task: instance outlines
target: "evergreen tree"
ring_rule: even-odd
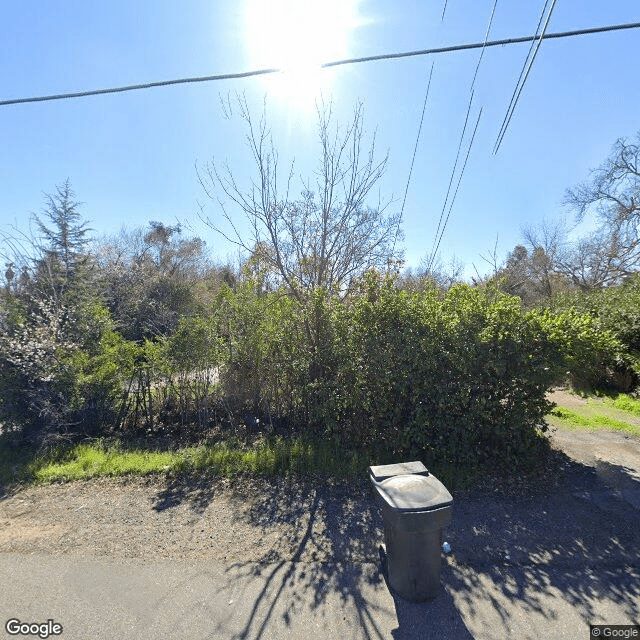
[[[36,279],[51,286],[56,297],[66,292],[73,283],[78,283],[81,278],[79,273],[88,263],[87,247],[89,239],[87,234],[90,230],[79,212],[80,203],[75,200],[75,195],[68,179],[63,184],[56,187],[56,193],[46,195],[46,204],[41,216],[35,215],[35,221],[42,238],[41,256],[36,263]]]

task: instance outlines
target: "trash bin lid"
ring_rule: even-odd
[[[452,504],[453,498],[444,485],[432,475],[404,474],[406,475],[397,475],[376,483],[376,487],[382,497],[389,506],[395,510],[403,512],[426,511],[444,507]]]
[[[388,478],[395,476],[408,474],[429,475],[428,471],[422,462],[418,461],[411,462],[372,466],[370,468],[370,476],[375,482],[379,482]]]

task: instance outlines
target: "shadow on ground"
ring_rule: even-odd
[[[551,488],[538,489],[535,483],[515,492],[508,487],[484,488],[454,494],[454,518],[446,534],[454,553],[443,562],[443,591],[433,603],[413,604],[388,594],[379,548],[383,538],[382,519],[366,481],[335,485],[316,480],[268,479],[231,483],[231,499],[238,505],[237,519],[268,532],[275,526],[284,533],[267,546],[258,561],[238,562],[228,568],[229,581],[243,582],[259,575],[264,584],[238,638],[265,638],[274,616],[282,616],[286,625],[304,606],[319,611],[337,594],[342,607],[357,611],[360,637],[368,640],[389,637],[379,623],[382,618],[395,615],[397,622],[391,633],[394,640],[437,638],[510,637],[514,627],[526,620],[552,623],[567,605],[585,625],[610,622],[602,617],[603,603],[611,605],[631,621],[640,618],[640,511],[627,502],[620,491],[607,485],[594,469],[560,455],[561,477]],[[205,509],[217,490],[215,482],[202,481],[191,484],[175,478],[157,497],[156,509],[168,509],[186,500],[198,511]],[[623,478],[626,489],[640,489],[638,481],[629,468],[608,466],[607,472]],[[489,636],[476,630],[486,624],[493,625]],[[382,597],[364,597],[373,590]]]
[[[387,569],[387,559],[384,547],[380,546],[379,551],[381,572],[384,577],[386,587],[393,599],[398,627],[390,631],[394,640],[423,640],[427,638],[454,638],[458,640],[473,640],[473,636],[468,631],[451,595],[441,587],[439,595],[432,601],[427,603],[413,603],[397,595],[389,585]]]
[[[208,477],[201,472],[189,472],[167,477],[166,488],[157,494],[152,508],[159,512],[179,506],[182,502],[187,502],[192,510],[199,514],[203,513],[217,494],[222,491],[225,483],[223,479]]]
[[[243,516],[256,526],[267,529],[274,525],[291,525],[290,532],[272,548],[266,549],[259,563],[237,563],[228,569],[235,579],[246,580],[254,575],[267,573],[267,579],[238,638],[260,638],[265,631],[280,599],[288,598],[282,614],[286,623],[299,607],[307,605],[313,610],[321,609],[329,594],[338,594],[341,606],[354,608],[364,638],[385,638],[377,623],[378,611],[376,605],[366,601],[362,594],[362,583],[383,589],[383,578],[378,566],[376,549],[382,530],[382,522],[375,506],[369,497],[364,482],[349,486],[306,481],[268,483],[256,500],[243,486],[236,491],[235,498],[241,504],[252,503]]]
[[[611,605],[631,621],[640,620],[640,513],[615,486],[605,483],[595,468],[577,463],[564,457],[565,479],[550,493],[532,491],[526,495],[506,497],[498,493],[470,493],[458,502],[448,536],[455,553],[442,576],[447,590],[453,594],[468,623],[474,616],[485,618],[482,607],[489,605],[494,614],[491,618],[494,625],[502,626],[503,637],[507,637],[515,613],[552,621],[562,607],[563,601],[569,604],[586,624],[612,623],[602,617],[603,605]],[[631,469],[608,464],[607,471],[628,489],[635,482],[637,492],[640,486]]]
[[[19,490],[23,482],[31,480],[27,471],[28,467],[36,458],[36,449],[33,445],[21,444],[18,436],[13,432],[2,432],[0,424],[0,499],[3,499]]]

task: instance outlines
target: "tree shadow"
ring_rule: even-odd
[[[482,618],[481,606],[488,604],[498,616],[506,638],[514,620],[514,613],[526,611],[548,620],[553,619],[559,607],[567,603],[588,624],[612,622],[603,619],[599,603],[607,601],[631,620],[639,620],[640,614],[640,511],[627,501],[619,490],[607,485],[594,468],[573,461],[564,456],[565,478],[551,493],[533,491],[527,494],[508,497],[480,492],[469,494],[456,502],[448,539],[455,553],[442,575],[448,590],[455,594],[458,603],[463,604],[468,616]],[[618,477],[627,489],[632,483],[639,492],[640,485],[629,468],[607,464],[608,472]]]
[[[634,508],[640,510],[640,469],[632,469],[628,467],[620,465],[615,465],[602,460],[596,460],[596,472],[599,477],[618,497],[622,498]]]
[[[189,504],[190,508],[199,515],[204,512],[216,495],[222,491],[224,482],[222,478],[210,476],[201,472],[191,471],[173,475],[167,477],[166,488],[157,494],[152,508],[159,512],[174,508],[185,502]]]
[[[33,479],[29,471],[31,465],[37,458],[37,449],[33,444],[22,441],[19,431],[2,431],[0,424],[0,499],[4,499],[17,492],[24,484]]]
[[[235,638],[262,638],[277,608],[287,626],[300,606],[308,606],[312,610],[321,610],[329,598],[338,597],[340,610],[349,607],[355,609],[360,629],[367,640],[382,640],[385,636],[376,618],[380,606],[366,600],[362,592],[362,583],[379,588],[383,587],[383,578],[376,560],[376,547],[382,535],[382,521],[373,502],[368,495],[366,483],[359,481],[347,487],[342,484],[292,480],[268,484],[243,517],[256,526],[266,529],[277,523],[291,529],[274,547],[267,550],[259,562],[237,563],[228,568],[234,580],[244,581],[259,575],[265,581],[241,632]],[[233,498],[244,504],[250,498],[242,488],[238,488]]]
[[[398,626],[390,632],[395,640],[413,640],[419,638],[470,639],[476,621],[497,618],[506,638],[524,619],[553,621],[558,604],[571,608],[587,624],[604,623],[598,603],[607,601],[631,620],[640,619],[640,511],[629,504],[621,491],[606,484],[594,468],[576,462],[561,454],[557,462],[565,471],[552,487],[518,483],[518,488],[484,486],[454,494],[453,519],[446,532],[454,553],[443,562],[442,590],[434,602],[411,604],[391,592]],[[287,626],[303,607],[327,616],[343,608],[355,613],[361,638],[375,640],[389,636],[389,616],[394,614],[386,589],[384,555],[380,555],[384,525],[368,481],[361,480],[344,483],[308,478],[247,478],[224,486],[225,495],[236,508],[235,521],[260,529],[268,543],[249,560],[234,563],[226,568],[230,590],[257,579],[261,586],[237,639],[268,637],[272,621]],[[195,474],[189,484],[182,477],[171,480],[157,498],[155,509],[164,510],[187,500],[195,511],[203,511],[222,487],[220,479],[203,479]],[[608,464],[605,471],[618,477],[627,490],[640,488],[632,469]]]

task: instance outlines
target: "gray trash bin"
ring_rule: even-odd
[[[388,465],[372,466],[369,470],[376,496],[382,507],[389,584],[401,597],[414,602],[422,602],[436,597],[440,582],[441,550],[443,529],[451,520],[453,498],[444,485],[430,474],[421,461]]]

